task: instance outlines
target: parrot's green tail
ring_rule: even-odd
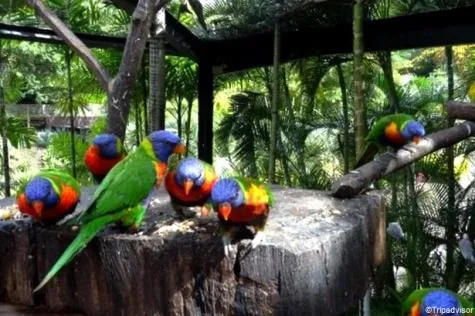
[[[366,146],[365,150],[359,158],[356,163],[354,167],[354,169],[358,168],[374,159],[380,148],[376,143],[371,142]]]
[[[40,283],[33,291],[33,293],[38,291],[45,285],[67,264],[81,251],[82,251],[98,232],[102,230],[107,224],[112,222],[117,219],[117,214],[113,215],[109,215],[105,216],[95,219],[90,222],[83,225],[80,230],[77,236],[64,252]]]

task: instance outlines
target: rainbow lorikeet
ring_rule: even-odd
[[[35,175],[33,178],[21,185],[17,193],[17,204],[21,212],[28,215],[39,222],[48,223],[52,223],[57,221],[74,211],[80,199],[80,187],[78,182],[71,176],[67,173],[55,170],[44,170]]]
[[[170,196],[172,206],[177,213],[183,217],[192,217],[196,215],[195,209],[199,206],[199,216],[207,216],[212,207],[209,201],[212,188],[218,178],[213,166],[203,161],[193,157],[188,157],[179,161],[175,168],[169,171],[164,182],[165,187]]]
[[[98,183],[100,183],[111,169],[119,162],[126,157],[127,153],[119,137],[113,134],[107,133],[100,134],[95,137],[92,144],[87,149],[84,156],[84,161],[86,166],[93,176],[94,180]]]
[[[169,157],[174,153],[183,153],[185,148],[180,139],[176,134],[163,130],[151,133],[145,138],[137,149],[123,160],[113,167],[95,191],[92,201],[88,208],[76,218],[69,222],[81,225],[78,235],[68,247],[40,283],[34,290],[35,292],[42,288],[51,278],[89,243],[97,233],[110,224],[118,222],[135,230],[139,227],[145,214],[146,209],[141,203],[149,194],[155,186],[160,186],[167,171]]]
[[[424,126],[412,116],[404,113],[399,113],[395,114],[387,115],[376,121],[370,130],[366,138],[366,142],[367,144],[365,150],[356,163],[355,168],[357,168],[370,161],[371,161],[381,148],[388,146],[396,150],[412,141],[417,144],[425,134]]]
[[[440,315],[457,316],[473,316],[473,308],[470,312],[470,310],[474,305],[466,299],[449,290],[442,288],[422,288],[412,292],[402,304],[402,316],[436,316]]]
[[[246,226],[253,226],[255,230],[255,234],[252,243],[253,248],[257,246],[260,242],[262,237],[262,231],[264,230],[270,209],[273,205],[273,196],[269,187],[263,183],[254,179],[242,177],[232,177],[218,180],[213,187],[211,193],[211,201],[215,210],[217,210],[225,253],[228,257],[232,241],[236,230]]]

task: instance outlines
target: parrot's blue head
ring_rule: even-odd
[[[203,185],[205,178],[205,170],[203,164],[199,159],[193,157],[189,157],[183,159],[179,162],[176,170],[175,179],[179,185],[181,185],[185,190],[185,192],[187,195],[193,186],[200,187]]]
[[[421,138],[425,136],[425,129],[423,125],[419,122],[414,120],[410,120],[404,127],[401,132],[402,137],[408,141],[412,141],[416,143],[417,144],[420,140]]]
[[[101,156],[107,159],[112,159],[117,157],[121,154],[122,148],[122,144],[119,138],[113,134],[105,133],[96,136],[93,141],[93,144],[96,145],[100,152]]]
[[[448,291],[442,290],[435,290],[428,293],[423,299],[420,308],[421,316],[441,315],[456,316],[461,316],[460,309],[461,305],[457,297]]]
[[[183,154],[185,150],[185,146],[181,142],[181,138],[174,133],[164,130],[159,130],[155,131],[148,135],[148,140],[152,143],[152,147],[155,155],[157,159],[163,162],[167,163],[169,158],[171,154],[176,153]]]
[[[41,217],[41,214],[44,208],[52,207],[57,204],[59,200],[59,196],[55,192],[51,182],[47,179],[40,177],[35,177],[26,185],[25,190],[25,195],[27,200],[32,206],[35,210],[39,217]]]
[[[214,185],[211,192],[211,199],[212,203],[218,207],[218,213],[226,220],[231,212],[232,208],[240,207],[244,204],[245,200],[244,194],[241,189],[240,185],[234,179],[230,178],[225,178],[217,181]]]

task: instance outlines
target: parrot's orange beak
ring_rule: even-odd
[[[179,143],[181,144],[176,145],[173,151],[174,153],[179,154],[184,154],[186,150],[186,148],[183,144]]]
[[[417,302],[412,306],[410,316],[420,316],[420,304]]]
[[[219,213],[224,219],[226,221],[227,221],[231,212],[231,208],[232,210],[230,203],[226,203],[228,202],[220,204],[218,209]]]
[[[414,136],[412,140],[415,144],[418,144],[420,142],[421,138],[420,136]]]
[[[40,218],[42,217],[42,213],[44,208],[44,203],[40,201],[34,201],[32,205],[35,212],[38,218]]]
[[[183,186],[184,186],[185,195],[188,195],[192,188],[194,184],[195,183],[191,180],[187,179],[187,181],[186,179]]]

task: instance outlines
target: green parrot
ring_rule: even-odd
[[[402,113],[398,113],[381,117],[374,123],[365,140],[366,142],[366,148],[355,164],[355,169],[371,161],[378,152],[385,146],[389,146],[396,150],[412,141],[417,144],[425,134],[424,126],[419,122],[415,120],[413,116]]]
[[[439,315],[462,316],[462,315],[473,316],[473,303],[451,291],[443,288],[424,288],[413,291],[402,304],[401,309],[401,316],[426,316]],[[466,309],[466,311],[462,313],[462,309]]]
[[[81,225],[79,233],[73,241],[53,266],[33,292],[38,291],[81,251],[85,248],[95,235],[109,224],[118,223],[131,228],[136,231],[140,225],[144,217],[146,209],[141,203],[153,189],[155,185],[160,186],[168,170],[168,159],[174,153],[184,154],[185,146],[181,143],[181,139],[173,133],[163,130],[159,130],[148,135],[136,150],[112,168],[95,191],[92,201],[88,208],[76,218],[72,219],[70,223]]]

